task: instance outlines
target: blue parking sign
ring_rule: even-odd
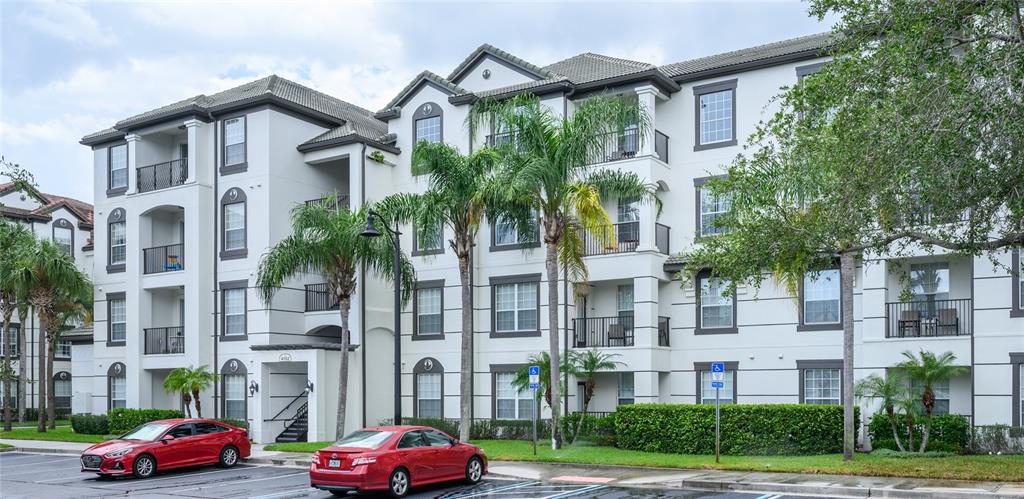
[[[529,365],[529,370],[528,374],[531,376],[539,376],[540,372],[540,366],[534,365],[530,366]]]
[[[711,372],[719,372],[724,373],[725,371],[725,364],[722,362],[713,362],[711,365]]]

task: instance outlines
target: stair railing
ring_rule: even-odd
[[[279,417],[283,414],[297,401],[308,396],[307,392],[303,391],[292,399],[289,403],[270,419],[264,419],[264,422],[268,422],[283,421],[286,428],[291,422],[298,418],[307,411],[308,403],[303,403],[297,410],[295,414],[290,417]]]

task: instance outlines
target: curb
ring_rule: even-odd
[[[258,464],[280,466],[296,467],[309,468],[311,461],[311,457],[301,456],[303,457],[293,456],[283,456],[279,457],[252,457],[245,459],[245,462],[249,464]]]
[[[80,455],[81,451],[66,449],[44,448],[34,448],[28,447],[17,446],[0,450],[0,452],[23,452],[43,454],[72,455]]]

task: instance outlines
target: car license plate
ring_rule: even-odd
[[[340,468],[341,466],[341,460],[339,459],[331,459],[327,462],[329,467]]]

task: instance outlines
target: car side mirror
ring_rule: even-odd
[[[164,443],[175,439],[175,436],[171,434],[167,434],[162,437],[161,440]]]
[[[455,445],[459,444],[459,440],[454,438],[450,440],[450,444],[451,446],[455,446]]]

